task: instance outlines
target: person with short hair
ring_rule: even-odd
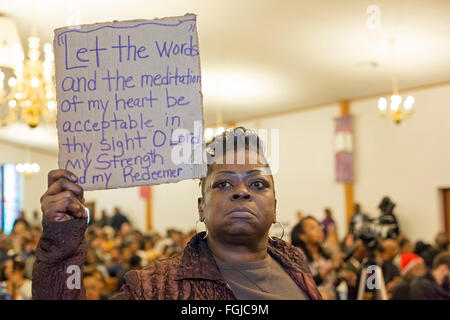
[[[432,270],[425,275],[414,279],[411,283],[410,294],[410,298],[414,300],[450,300],[450,293],[448,290],[450,282],[450,252],[442,252],[435,257],[433,261]]]

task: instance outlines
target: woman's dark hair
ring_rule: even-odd
[[[230,140],[232,140],[233,151],[238,151],[238,148],[244,147],[245,150],[252,150],[257,152],[261,160],[267,163],[264,154],[264,149],[262,141],[254,130],[240,126],[225,131],[221,134],[214,137],[206,143],[207,165],[207,177],[211,172],[211,168],[213,163],[212,159],[217,155],[225,156],[227,151],[232,151],[226,148],[231,145]],[[206,177],[200,179],[200,183],[199,184],[201,188],[202,196],[204,196]],[[273,184],[273,177],[271,174],[270,176]]]
[[[303,218],[299,221],[299,222],[293,229],[291,235],[291,244],[298,247],[302,249],[305,254],[306,257],[308,262],[313,262],[313,258],[306,246],[306,243],[302,240],[300,239],[300,235],[304,234],[305,232],[305,227],[306,221],[311,220],[313,220],[319,223],[317,219],[315,217],[311,216],[307,216]],[[323,256],[326,260],[330,258],[329,256],[322,247],[323,246],[319,245],[319,254]]]
[[[416,242],[415,246],[414,253],[421,256],[427,249],[431,247],[431,245],[427,244],[420,240]]]
[[[21,260],[15,259],[13,263],[13,270],[16,271],[24,271],[25,267],[25,262]]]
[[[432,270],[434,270],[438,268],[439,266],[444,265],[446,265],[450,270],[450,253],[445,251],[440,253],[433,259],[432,268]]]
[[[412,242],[408,239],[405,238],[401,240],[399,244],[400,248],[401,248],[408,243],[410,243]]]

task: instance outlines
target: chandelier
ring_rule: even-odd
[[[398,93],[394,93],[390,98],[390,105],[388,109],[387,102],[387,98],[381,97],[378,101],[378,107],[382,117],[391,118],[396,124],[400,124],[404,119],[410,117],[413,113],[413,105],[415,101],[414,96],[407,96],[402,105],[402,97]]]
[[[30,163],[26,162],[28,163],[18,163],[16,166],[16,171],[22,174],[27,178],[39,172],[40,171],[40,167],[39,164],[35,163]]]
[[[378,108],[382,117],[387,118],[393,120],[395,124],[399,124],[405,119],[411,116],[414,112],[413,107],[416,99],[412,96],[407,96],[404,100],[399,93],[398,78],[395,69],[395,54],[394,50],[395,40],[391,38],[390,43],[392,48],[393,54],[394,59],[393,60],[394,71],[392,77],[392,94],[390,98],[390,103],[388,108],[388,100],[383,97],[379,98],[378,103]]]
[[[52,46],[48,43],[44,45],[44,60],[40,59],[40,40],[34,32],[28,39],[28,45],[29,49],[27,59],[24,55],[19,46],[15,46],[12,50],[13,54],[17,55],[13,69],[13,75],[7,81],[8,90],[5,89],[6,76],[4,72],[0,69],[0,104],[2,111],[0,121],[0,126],[5,126],[13,123],[17,121],[22,121],[32,128],[36,127],[43,121],[53,124],[56,119],[56,107],[54,77],[54,55],[52,50]]]

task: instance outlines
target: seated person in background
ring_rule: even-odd
[[[361,276],[362,264],[365,258],[367,258],[367,249],[365,245],[361,239],[357,239],[354,244],[352,248],[347,250],[345,262],[343,269],[349,271],[355,275],[355,279],[354,284],[349,283],[348,288],[348,300],[357,300],[358,286]]]
[[[416,278],[411,282],[410,289],[410,299],[417,300],[450,300],[450,293],[449,289],[450,279],[450,252],[442,252],[434,258],[432,268],[433,269],[424,276]]]
[[[31,300],[32,296],[32,285],[31,280],[24,278],[24,274],[25,264],[24,262],[16,258],[13,262],[12,272],[9,274],[8,279],[5,283],[5,286],[12,300]]]
[[[115,247],[111,249],[110,254],[110,260],[106,266],[108,273],[110,277],[117,277],[121,274],[122,274],[124,270],[124,266],[121,261],[120,250],[119,248]]]
[[[85,272],[83,278],[83,283],[85,288],[86,296],[86,300],[101,300],[101,295],[102,285],[99,280],[93,273],[89,272]]]
[[[430,268],[432,267],[433,260],[438,254],[447,250],[447,246],[448,240],[447,236],[445,232],[439,232],[436,236],[434,240],[435,240],[435,244],[434,246],[430,246],[421,253],[421,255],[425,261],[426,265]]]
[[[111,226],[116,230],[121,230],[122,224],[127,223],[129,223],[129,221],[127,217],[121,213],[121,210],[117,207],[115,207],[114,210],[114,214],[112,218],[111,219]]]
[[[328,232],[323,243],[324,248],[330,252],[330,254],[342,250],[340,249],[336,228],[335,230],[335,225],[330,225],[328,228]]]
[[[325,217],[321,222],[321,226],[322,224],[325,238],[325,240],[328,236],[329,232],[329,228],[332,227],[336,233],[337,234],[336,228],[336,224],[332,216],[332,212],[330,208],[326,208],[324,209]]]
[[[352,233],[348,233],[345,237],[344,239],[341,243],[341,248],[342,252],[346,255],[351,253],[355,248],[356,244],[356,241],[354,236]]]
[[[141,257],[137,255],[132,255],[129,260],[129,267],[125,270],[123,272],[118,278],[118,288],[121,288],[125,281],[125,276],[127,273],[128,272],[132,270],[139,270],[142,268],[141,261]]]
[[[400,250],[400,254],[412,254],[414,250],[413,246],[410,240],[403,238],[399,243]]]
[[[423,259],[417,255],[412,253],[403,253],[400,258],[400,267],[402,279],[401,282],[393,287],[391,300],[409,300],[410,298],[409,294],[410,286],[411,281],[416,278],[423,276],[427,273],[427,269],[425,263]]]
[[[195,235],[181,253],[167,259],[159,260],[143,269],[130,271],[125,275],[123,286],[115,299],[156,299],[199,300],[216,299],[221,300],[244,299],[322,299],[315,285],[304,255],[300,250],[277,238],[269,237],[269,229],[276,221],[276,202],[274,182],[269,166],[262,152],[262,145],[257,134],[241,127],[226,131],[212,140],[207,147],[208,164],[206,177],[200,180],[202,197],[198,198],[199,221],[205,223],[206,231]],[[33,299],[85,299],[84,285],[80,290],[68,289],[66,283],[68,275],[63,271],[67,265],[83,265],[87,249],[84,239],[87,215],[83,205],[83,189],[76,183],[77,177],[65,170],[52,170],[48,177],[48,189],[41,199],[43,214],[43,233],[38,245],[33,275]],[[237,159],[246,159],[244,164],[237,163]],[[227,163],[226,158],[234,159],[233,163]],[[250,163],[249,159],[257,159],[256,163]]]
[[[397,241],[392,239],[386,239],[382,241],[380,249],[380,255],[383,261],[381,267],[383,273],[383,277],[385,282],[386,288],[388,292],[392,289],[392,287],[400,281],[400,271],[398,267],[394,264],[394,260],[399,252],[399,247]]]
[[[336,279],[336,272],[339,268],[342,261],[341,257],[338,252],[332,257],[323,249],[321,245],[324,240],[324,233],[322,227],[316,219],[311,216],[307,216],[300,221],[298,230],[299,234],[299,246],[305,254],[315,282],[324,299],[330,300],[335,299],[335,288],[334,283]]]
[[[354,213],[351,219],[349,228],[349,232],[355,235],[356,231],[356,227],[361,224],[364,224],[370,222],[370,217],[366,214],[362,212],[361,208],[359,203],[355,203],[354,208]]]

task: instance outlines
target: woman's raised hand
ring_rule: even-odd
[[[53,221],[64,221],[72,219],[88,218],[88,214],[85,209],[84,204],[85,200],[83,194],[83,188],[75,183],[78,179],[74,174],[67,170],[61,169],[53,170],[48,173],[48,189],[42,196],[40,200],[43,216],[47,219]]]

